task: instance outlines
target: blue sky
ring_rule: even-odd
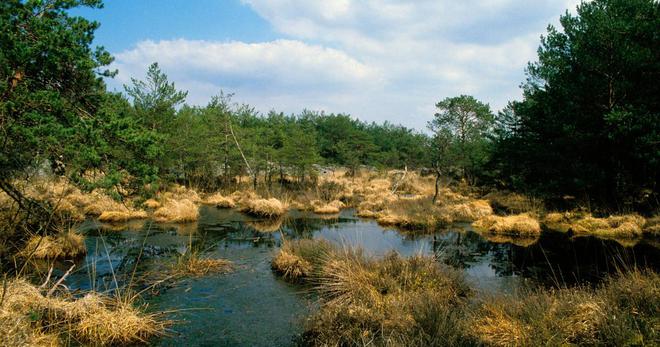
[[[106,0],[105,8],[100,10],[80,9],[74,13],[99,21],[102,27],[96,32],[96,44],[105,46],[116,58],[114,66],[120,73],[108,86],[117,90],[132,77],[143,78],[148,65],[156,60],[180,89],[189,90],[188,103],[203,105],[222,91],[235,94],[234,101],[252,105],[264,113],[272,109],[294,114],[306,109],[349,114],[367,121],[388,121],[422,129],[433,116],[434,104],[445,97],[470,94],[488,103],[495,112],[506,105],[507,101],[520,98],[519,84],[523,81],[526,63],[534,59],[540,36],[549,24],[556,24],[560,15],[570,8],[572,13],[579,0],[419,0],[415,1],[337,0],[316,1],[310,0],[187,0]]]

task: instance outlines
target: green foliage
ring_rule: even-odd
[[[480,173],[481,168],[487,160],[489,143],[488,137],[492,130],[494,119],[489,106],[468,95],[447,98],[435,105],[438,111],[429,125],[434,134],[434,162],[439,166],[453,165],[462,177],[471,178]]]
[[[550,26],[538,51],[538,61],[529,65],[527,81],[524,85],[524,101],[510,105],[506,112],[517,120],[509,132],[501,134],[496,156],[497,165],[505,177],[516,171],[509,183],[553,196],[581,194],[600,204],[617,205],[621,208],[635,202],[633,198],[644,192],[656,192],[660,165],[658,141],[660,137],[660,110],[658,77],[660,73],[660,3],[649,0],[597,0],[580,4],[576,15],[564,14],[560,20],[563,31]]]
[[[89,126],[95,122],[94,118],[103,100],[105,89],[101,76],[112,76],[112,72],[99,70],[113,61],[110,55],[100,47],[93,51],[90,47],[97,24],[83,18],[69,16],[66,10],[82,5],[101,8],[101,1],[27,1],[9,0],[0,2],[0,141],[2,145],[0,151],[0,178],[7,179],[27,168],[65,154],[71,154],[79,136],[90,131]]]

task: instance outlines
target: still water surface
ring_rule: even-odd
[[[159,225],[144,221],[111,226],[88,220],[80,228],[87,236],[88,255],[78,265],[78,270],[67,280],[70,288],[106,290],[131,282],[138,289],[146,288],[145,296],[150,309],[161,311],[173,311],[167,316],[177,322],[169,336],[154,342],[164,346],[186,345],[213,346],[288,346],[301,331],[304,318],[314,306],[315,298],[311,289],[286,283],[273,274],[270,268],[270,261],[284,239],[322,238],[341,245],[358,246],[377,257],[394,250],[403,255],[421,254],[435,254],[439,261],[463,269],[469,280],[480,293],[511,293],[529,284],[549,286],[594,283],[623,264],[660,269],[660,251],[651,239],[623,245],[614,241],[588,237],[572,238],[565,234],[545,232],[537,239],[486,238],[475,232],[467,225],[457,225],[445,231],[429,235],[410,235],[380,226],[373,221],[354,217],[354,210],[344,210],[339,216],[328,217],[292,211],[280,225],[254,219],[231,210],[202,207],[200,221],[185,225]],[[228,274],[213,274],[202,277],[184,279],[149,289],[146,284],[162,278],[164,271],[176,256],[191,248],[200,251],[207,257],[230,259],[234,264],[234,271]]]

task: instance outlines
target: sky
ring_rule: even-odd
[[[540,38],[550,23],[558,27],[558,18],[568,10],[574,13],[579,0],[420,0],[413,1],[337,0],[106,0],[104,9],[77,9],[72,12],[102,23],[96,33],[95,44],[103,46],[116,58],[111,67],[120,71],[108,84],[111,90],[121,91],[131,78],[144,79],[148,65],[156,61],[177,88],[188,91],[187,103],[204,106],[215,95],[233,93],[233,101],[250,104],[263,113],[273,110],[289,114],[309,110],[349,114],[364,121],[389,122],[423,130],[435,112],[435,104],[444,98],[467,94],[489,104],[494,113],[507,105],[507,101],[521,99],[520,85],[525,79],[524,71],[528,62],[535,60]]]

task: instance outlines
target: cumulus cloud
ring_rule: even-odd
[[[202,104],[221,89],[236,93],[237,100],[247,102],[264,111],[274,108],[286,112],[298,112],[304,108],[349,113],[368,121],[391,121],[422,129],[432,116],[435,103],[445,97],[461,94],[472,94],[499,110],[508,100],[519,98],[518,84],[524,79],[524,69],[528,61],[534,60],[540,34],[566,10],[575,8],[577,0],[553,1],[475,0],[457,1],[449,0],[391,1],[361,0],[314,1],[302,0],[242,0],[270,24],[284,39],[270,42],[254,43],[177,40],[140,42],[132,49],[116,54],[116,65],[120,72],[119,82],[126,82],[129,76],[142,76],[148,64],[157,60],[178,86],[190,89],[191,102]]]

